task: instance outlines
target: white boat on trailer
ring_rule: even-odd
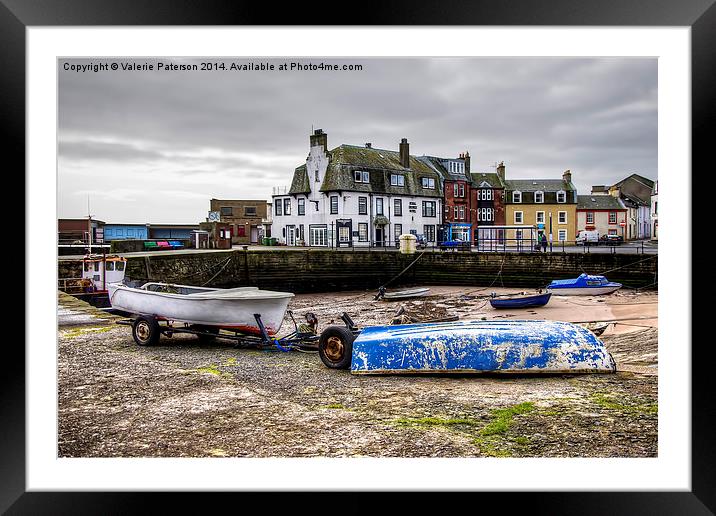
[[[211,288],[151,282],[137,287],[131,287],[118,282],[108,285],[110,303],[113,308],[141,316],[135,319],[134,330],[135,340],[143,345],[155,342],[158,337],[157,326],[159,321],[182,323],[213,332],[223,329],[250,335],[275,335],[280,328],[293,293],[263,290],[253,287],[243,287],[227,289]],[[260,316],[261,325],[256,315]]]

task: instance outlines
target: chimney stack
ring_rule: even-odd
[[[464,155],[465,165],[465,170],[466,174],[469,174],[470,172],[470,156],[468,151],[466,151]]]
[[[565,183],[571,183],[571,172],[570,170],[566,170],[563,174],[563,176],[562,176]]]
[[[327,134],[321,129],[316,129],[310,137],[310,146],[312,147],[319,146],[323,147],[324,152],[327,152]]]
[[[409,155],[409,145],[407,139],[403,138],[400,143],[400,161],[401,165],[405,168],[410,168]]]
[[[496,169],[496,171],[502,182],[506,181],[505,180],[505,167],[504,162],[500,162]]]

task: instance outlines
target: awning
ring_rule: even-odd
[[[378,215],[376,216],[375,216],[373,221],[374,225],[378,226],[381,225],[386,225],[390,223],[389,219],[386,216],[382,215]]]

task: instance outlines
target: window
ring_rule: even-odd
[[[539,224],[544,224],[545,218],[545,212],[543,211],[540,211],[536,212],[536,223]]]
[[[561,190],[557,192],[557,202],[560,203],[566,203],[566,192]]]
[[[459,197],[465,197],[465,186],[464,184],[460,184],[459,187]]]
[[[331,196],[330,199],[330,214],[338,214],[338,196]]]
[[[465,208],[464,206],[460,206],[459,209],[459,220],[465,220]]]
[[[354,178],[355,182],[368,183],[370,182],[369,177],[369,172],[367,171],[360,171],[356,170],[355,172],[354,170]]]
[[[454,206],[453,211],[453,219],[456,220],[458,219],[459,211],[457,206]]]
[[[537,203],[544,203],[544,192],[540,191],[536,191],[534,195],[534,202]]]
[[[366,223],[358,223],[359,242],[360,241],[367,241],[368,239],[368,224]]]
[[[382,215],[384,214],[383,203],[383,198],[376,198],[376,215]]]
[[[367,213],[367,197],[359,197],[358,200],[358,214],[362,215],[366,215]]]
[[[231,216],[233,215],[233,211],[232,207],[220,207],[220,211],[222,216]]]
[[[484,221],[490,221],[494,220],[494,215],[493,217],[494,210],[491,208],[481,208],[478,212],[479,220]]]
[[[493,198],[493,194],[492,189],[481,189],[478,195],[478,199],[485,200],[492,200]]]
[[[435,226],[433,225],[424,225],[423,232],[425,236],[427,242],[435,242]]]
[[[608,234],[611,235],[617,235],[617,230],[615,229],[608,229]]]
[[[436,217],[436,201],[422,201],[422,213],[423,217]]]
[[[327,246],[327,230],[326,226],[309,226],[310,238],[310,246]]]
[[[400,199],[394,199],[394,215],[397,216],[402,216],[402,200]]]
[[[558,240],[563,242],[566,241],[567,237],[567,230],[565,229],[559,229],[558,232]]]
[[[121,261],[120,261],[116,263],[116,270],[119,271],[123,271],[125,267],[125,262]]]
[[[403,187],[405,184],[404,179],[405,179],[403,175],[397,174],[391,174],[390,178],[390,182],[391,186],[396,186]]]
[[[609,212],[609,224],[616,224],[617,222],[617,213],[615,212]]]
[[[110,261],[108,261],[107,263],[106,261],[106,266],[105,270],[108,271],[114,271],[114,262]]]
[[[315,174],[315,182],[320,182],[319,172],[318,169],[316,169]]]
[[[658,201],[655,201],[654,204],[654,214],[657,214],[658,212]]]
[[[394,227],[394,238],[396,243],[399,243],[399,238],[402,233],[402,224],[395,224]]]
[[[456,183],[454,183],[453,186],[453,195],[454,197],[458,197],[459,195],[459,185]]]
[[[289,198],[287,198],[283,200],[284,207],[284,215],[290,215],[291,213],[291,199]]]
[[[305,198],[299,198],[298,200],[297,198],[298,210],[298,215],[305,215]]]
[[[252,206],[245,206],[244,209],[244,216],[247,217],[255,217],[257,213],[256,211],[256,207]]]
[[[514,191],[512,195],[513,199],[513,203],[521,203],[522,198],[521,195],[522,195],[521,192],[517,191]]]
[[[558,223],[561,224],[566,224],[567,222],[567,212],[565,211],[559,211],[558,214]]]
[[[281,216],[282,214],[282,199],[276,199],[275,202],[274,206],[275,210],[275,215],[277,216]]]
[[[590,225],[594,224],[594,212],[586,212],[586,224],[590,224]],[[611,218],[611,213],[610,215],[610,220]]]
[[[434,178],[424,177],[422,179],[421,177],[422,186],[423,188],[430,189],[435,189],[435,182]]]
[[[521,211],[516,211],[514,214],[514,223],[517,224],[522,224],[523,222],[523,212]]]

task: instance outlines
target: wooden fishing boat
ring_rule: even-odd
[[[490,301],[491,306],[496,309],[517,308],[523,308],[540,307],[547,304],[551,297],[551,293],[546,293],[528,294],[524,292],[512,295],[504,296],[498,296],[493,291]]]
[[[615,362],[604,345],[593,333],[578,325],[564,322],[519,320],[521,321],[467,321],[396,326],[379,326],[363,329],[355,339],[344,328],[333,326],[323,331],[319,345],[319,353],[325,365],[335,368],[350,368],[353,374],[435,373],[517,373],[521,374],[542,373],[612,373],[616,371]]]
[[[193,325],[230,329],[248,334],[261,335],[261,330],[254,314],[259,314],[268,334],[273,335],[279,331],[289,302],[294,293],[261,290],[255,287],[246,287],[223,289],[178,285],[151,282],[138,287],[131,287],[118,282],[108,285],[110,303],[113,308],[132,314],[148,316],[154,320],[181,322]]]
[[[408,299],[412,298],[425,296],[429,293],[430,289],[428,288],[413,288],[399,291],[385,292],[382,296],[383,299],[388,301]]]
[[[621,288],[622,284],[614,282],[609,282],[605,276],[597,275],[588,275],[585,272],[578,277],[573,279],[559,280],[552,281],[547,287],[547,291],[557,295],[596,295],[609,294]]]

